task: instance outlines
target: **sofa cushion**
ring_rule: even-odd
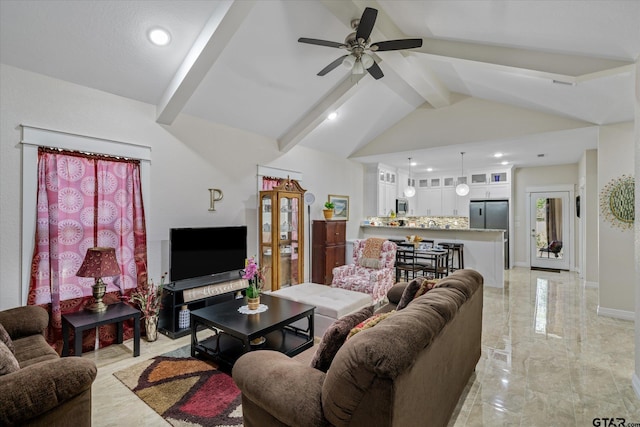
[[[20,368],[19,364],[13,353],[11,351],[4,343],[5,342],[0,341],[0,376],[12,373],[18,371]]]
[[[37,334],[14,340],[16,358],[22,368],[50,359],[56,359],[59,357],[56,351],[49,345],[41,334]]]
[[[11,338],[5,328],[0,323],[0,342],[3,342],[8,348],[12,353],[15,353],[15,349],[12,341]]]
[[[348,315],[342,317],[336,320],[326,331],[311,362],[311,366],[324,372],[328,370],[336,354],[344,342],[351,329],[368,318],[373,314],[373,306],[368,306]]]
[[[411,281],[406,287],[397,305],[397,310],[400,310],[406,307],[410,302],[434,288],[434,287],[441,279],[432,279],[418,278]]]
[[[361,322],[351,329],[348,334],[345,341],[349,339],[358,333],[362,331],[367,329],[372,328],[383,320],[389,317],[395,313],[396,310],[384,313],[376,314]]]

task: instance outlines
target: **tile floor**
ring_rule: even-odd
[[[640,423],[640,403],[631,386],[634,363],[634,323],[596,316],[597,289],[585,289],[574,273],[555,273],[516,268],[505,273],[505,289],[484,288],[483,342],[482,357],[451,421],[449,426],[594,426],[593,418],[626,418],[627,423]],[[174,340],[161,335],[153,344],[142,340],[140,358],[131,357],[131,341],[82,355],[95,360],[99,368],[93,388],[93,425],[98,427],[127,425],[146,426],[168,425],[163,419],[136,397],[111,374],[116,371],[189,343],[189,336]]]

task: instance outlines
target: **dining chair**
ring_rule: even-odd
[[[417,262],[417,255],[416,246],[413,244],[400,243],[397,248],[396,255],[396,261],[395,265],[396,269],[396,282],[400,281],[401,276],[404,272],[405,281],[416,278],[416,276],[421,275],[423,270],[424,266]]]

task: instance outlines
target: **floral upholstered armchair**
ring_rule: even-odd
[[[384,299],[388,291],[394,284],[395,272],[394,268],[397,245],[392,242],[384,239],[370,238],[363,240],[355,240],[353,254],[354,264],[341,266],[333,269],[333,280],[330,286],[365,293],[371,295],[374,305]]]

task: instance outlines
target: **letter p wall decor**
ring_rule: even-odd
[[[215,202],[219,201],[223,199],[223,194],[222,190],[213,188],[209,188],[210,196],[210,204],[209,211],[216,211],[215,206]]]

